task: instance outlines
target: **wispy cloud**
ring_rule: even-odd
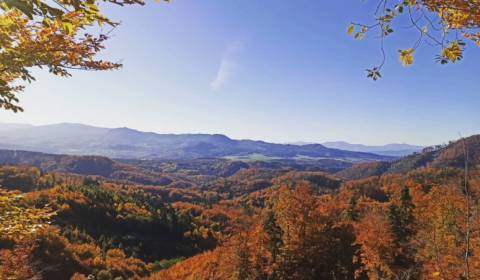
[[[218,70],[214,80],[211,83],[211,87],[214,91],[219,89],[228,81],[235,71],[236,65],[236,63],[232,61],[227,58],[223,58],[221,62]]]
[[[213,90],[218,90],[225,85],[226,81],[227,83],[235,73],[237,69],[237,63],[234,58],[235,54],[243,48],[243,42],[238,41],[228,45],[224,53],[218,69],[215,77],[212,81],[210,85]]]

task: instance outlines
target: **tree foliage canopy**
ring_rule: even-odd
[[[411,66],[414,62],[414,54],[417,49],[425,44],[439,49],[436,61],[442,64],[459,62],[463,57],[464,50],[468,42],[480,48],[480,1],[476,0],[412,0],[396,1],[380,0],[376,6],[374,22],[372,24],[352,23],[347,29],[348,34],[359,40],[364,39],[367,33],[376,32],[380,42],[382,57],[381,62],[372,68],[367,70],[367,76],[375,80],[381,78],[380,72],[385,62],[386,56],[384,45],[384,40],[393,34],[400,25],[397,21],[401,19],[406,20],[410,29],[417,33],[417,37],[413,39],[410,47],[398,50],[400,63],[404,66]]]
[[[108,38],[108,32],[100,31],[98,35],[89,34],[86,30],[107,25],[112,29],[119,24],[104,16],[100,11],[99,5],[103,2],[120,6],[138,4],[144,4],[143,0],[61,0],[55,1],[37,0],[0,0],[0,108],[17,112],[23,110],[18,104],[18,93],[23,90],[23,86],[19,84],[18,79],[30,82],[35,79],[30,72],[32,67],[46,68],[53,74],[61,76],[70,76],[70,70],[74,69],[89,70],[108,70],[121,68],[121,63],[100,60],[94,58],[104,47],[104,43]]]
[[[47,207],[41,208],[39,209],[27,206],[22,203],[23,195],[5,190],[0,188],[0,235],[2,238],[8,236],[15,240],[23,239],[23,238],[32,234],[48,225],[48,222],[55,213]]]

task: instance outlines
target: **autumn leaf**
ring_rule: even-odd
[[[459,42],[455,41],[456,42],[451,43],[449,47],[443,49],[442,52],[442,57],[448,60],[453,63],[454,63],[461,59],[462,57],[463,51],[461,47]]]
[[[412,48],[404,50],[399,50],[400,56],[399,55],[399,60],[402,64],[404,66],[408,66],[413,64],[414,62],[413,56],[414,50],[415,49]]]
[[[347,34],[349,35],[352,35],[354,31],[354,25],[352,24],[351,26],[350,24],[347,30]]]

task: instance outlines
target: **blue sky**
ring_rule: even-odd
[[[35,71],[38,81],[27,87],[20,97],[26,112],[19,114],[0,112],[0,122],[43,124],[73,122],[109,127],[126,127],[163,133],[222,133],[234,138],[246,138],[280,142],[302,141],[317,142],[339,140],[367,144],[398,142],[427,145],[441,143],[457,138],[459,133],[470,135],[480,132],[480,93],[478,89],[480,50],[473,47],[467,49],[464,61],[454,65],[441,66],[434,62],[435,50],[426,45],[417,52],[415,65],[406,69],[398,63],[397,49],[411,47],[417,35],[401,27],[387,43],[387,63],[383,71],[384,78],[376,82],[366,79],[364,70],[374,65],[380,58],[377,39],[371,38],[357,42],[346,35],[346,28],[351,21],[365,22],[371,18],[373,1],[253,0],[249,1],[197,0],[175,0],[170,4],[156,4],[152,1],[143,7],[107,7],[104,13],[123,23],[115,31],[102,57],[124,62],[123,70],[107,72],[75,72],[72,78],[58,78],[41,71]]]

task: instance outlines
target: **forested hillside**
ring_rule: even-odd
[[[350,167],[338,172],[337,175],[346,179],[357,179],[381,175],[385,173],[392,173],[390,174],[400,173],[405,174],[418,168],[423,167],[433,167],[437,168],[448,167],[464,168],[465,164],[465,154],[467,157],[468,164],[474,167],[480,165],[480,135],[475,135],[460,141],[453,141],[447,145],[441,145],[433,147],[427,147],[422,151],[402,158],[396,161],[384,162],[374,162],[354,164]]]
[[[0,228],[0,275],[8,279],[163,279],[372,279],[456,279],[465,273],[466,265],[473,280],[480,276],[480,242],[478,205],[480,190],[477,137],[465,140],[469,158],[468,182],[465,186],[463,165],[463,142],[457,142],[388,164],[376,163],[360,168],[363,179],[351,180],[321,171],[295,170],[281,166],[253,163],[206,160],[175,162],[129,162],[130,166],[158,174],[167,173],[172,182],[166,186],[134,183],[109,177],[72,174],[65,170],[48,173],[43,162],[40,167],[21,165],[4,165],[0,167],[1,200],[0,205],[2,224]],[[413,166],[402,162],[414,158],[429,158],[427,166],[413,167],[398,173],[393,172],[392,166]],[[381,171],[370,176],[369,169]],[[101,161],[114,162],[102,157]]]

